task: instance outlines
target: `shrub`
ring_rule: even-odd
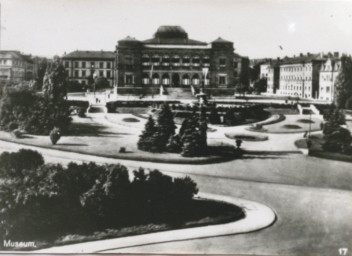
[[[50,139],[53,145],[57,145],[56,144],[61,137],[61,134],[60,129],[59,129],[55,127],[50,133]]]
[[[261,124],[255,124],[255,128],[258,130],[259,130],[263,128],[263,125]]]
[[[23,133],[20,129],[16,129],[12,131],[13,136],[16,138],[21,138]]]
[[[350,150],[352,139],[350,132],[347,129],[340,127],[339,128],[333,131],[324,137],[325,138],[325,142],[323,144],[323,149],[327,151],[344,153]]]
[[[82,118],[86,117],[86,108],[82,107],[81,106],[78,110],[78,116]]]
[[[5,152],[0,155],[0,163],[1,177],[4,178],[12,177],[21,176],[20,174],[24,170],[33,170],[44,164],[44,160],[41,154],[36,151],[24,149],[20,149],[18,152],[8,153],[10,152]]]
[[[220,116],[216,108],[215,107],[211,109],[209,117],[209,122],[212,124],[220,124],[221,120],[220,121]]]
[[[348,109],[352,110],[352,96],[348,98],[345,103],[345,108]]]
[[[119,152],[120,153],[126,153],[126,148],[124,147],[120,147]]]
[[[224,123],[229,126],[235,125],[237,120],[236,121],[236,117],[235,114],[234,109],[231,108],[227,110],[224,116]]]
[[[11,181],[7,179],[0,183],[0,237],[4,239],[30,240],[55,240],[60,236],[69,233],[89,232],[111,228],[121,227],[123,225],[153,223],[163,220],[169,220],[184,210],[189,202],[198,191],[197,184],[189,177],[173,179],[156,170],[150,171],[147,175],[142,167],[137,171],[133,171],[134,177],[130,182],[128,169],[120,164],[112,165],[97,165],[91,162],[82,164],[70,163],[65,167],[60,165],[44,164],[40,161],[35,164],[27,159],[25,166],[15,166],[21,172],[13,173]],[[4,152],[0,157],[0,162],[11,166],[19,162],[11,158],[19,153]]]
[[[8,130],[11,131],[12,131],[19,128],[19,125],[15,122],[10,122],[8,126]]]

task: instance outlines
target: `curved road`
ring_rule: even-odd
[[[33,148],[42,153],[47,161],[65,164],[70,161],[95,161],[101,163],[114,163],[119,162],[131,168],[142,166],[149,168],[155,168],[174,176],[190,175],[197,183],[201,192],[203,192],[235,197],[256,201],[264,204],[275,210],[278,218],[274,225],[261,231],[251,233],[165,243],[114,250],[108,250],[103,252],[136,253],[220,253],[245,254],[256,254],[285,255],[289,254],[304,255],[338,255],[338,248],[349,248],[349,253],[352,248],[352,164],[308,157],[299,154],[259,155],[244,156],[245,158],[224,163],[204,165],[172,165],[113,159],[32,147],[14,144],[0,141],[0,151],[15,151],[21,148]]]

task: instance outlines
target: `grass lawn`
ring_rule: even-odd
[[[68,135],[62,136],[56,145],[52,145],[49,136],[39,136],[27,134],[20,138],[16,138],[9,133],[0,131],[0,139],[17,143],[67,151],[121,159],[157,162],[187,164],[200,164],[220,162],[230,160],[237,157],[226,154],[221,154],[218,152],[209,156],[188,158],[175,153],[152,153],[138,150],[137,143],[142,127],[144,127],[144,122],[128,123],[121,120],[127,116],[122,114],[115,125],[102,124],[94,121],[92,118],[80,118],[74,115],[70,130]],[[125,153],[119,151],[122,146],[126,149]],[[118,122],[126,123],[119,126]],[[101,118],[105,121],[103,114]]]
[[[310,138],[312,143],[309,151],[309,155],[323,158],[341,161],[352,162],[352,155],[330,152],[323,150],[322,146],[325,141],[322,134],[318,134],[320,135],[312,135]],[[306,139],[300,139],[302,140],[297,140],[295,143],[296,147],[300,148],[307,149],[307,146]]]
[[[212,200],[194,199],[191,203],[187,205],[187,211],[185,210],[181,216],[170,216],[168,220],[153,221],[144,223],[139,220],[135,220],[135,224],[133,224],[126,226],[106,228],[101,230],[95,230],[76,232],[75,233],[62,235],[49,241],[36,241],[36,250],[50,247],[90,241],[137,235],[156,232],[179,229],[211,225],[222,224],[240,220],[244,218],[245,216],[243,209],[235,205]],[[157,214],[152,218],[157,217]]]

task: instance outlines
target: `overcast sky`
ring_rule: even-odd
[[[352,53],[352,0],[339,1],[335,0],[326,1],[314,0],[297,1],[233,0],[0,0],[1,6],[1,50],[19,50],[25,53],[46,56],[61,55],[76,50],[114,50],[117,42],[128,35],[141,40],[151,38],[160,25],[180,25],[188,32],[189,38],[209,42],[220,36],[225,39],[233,41],[237,53],[253,58],[290,56],[302,52],[321,52],[336,51]]]

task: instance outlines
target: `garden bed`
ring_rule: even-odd
[[[298,120],[297,121],[297,122],[302,123],[309,123],[307,124],[312,123],[313,123],[315,122],[309,119],[300,119]]]
[[[236,140],[239,139],[245,141],[263,141],[268,140],[268,136],[260,135],[245,134],[241,134],[225,133],[225,135],[227,138]]]
[[[141,121],[135,118],[123,118],[122,120],[125,122],[139,122]]]
[[[288,129],[292,129],[296,130],[297,129],[301,129],[302,127],[298,125],[292,124],[285,124],[287,125],[283,125],[282,128]]]
[[[69,234],[60,237],[53,241],[36,241],[37,246],[35,250],[46,248],[54,246],[59,246],[77,243],[107,239],[145,234],[164,231],[181,229],[204,226],[222,224],[237,221],[244,218],[245,216],[243,209],[238,206],[219,201],[200,199],[193,199],[182,216],[170,216],[170,220],[164,221],[155,221],[151,223],[147,223],[135,225],[126,226],[118,228],[112,228],[88,232],[76,233]],[[139,220],[135,220],[136,224],[140,222]]]

